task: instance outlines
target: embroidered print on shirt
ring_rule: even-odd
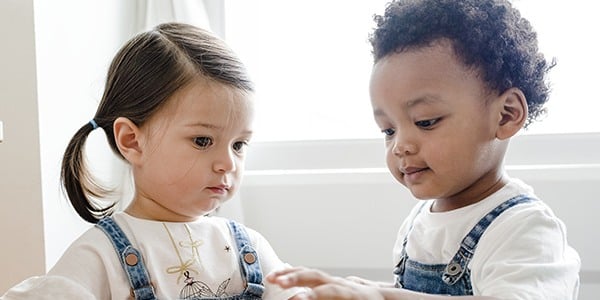
[[[204,297],[227,297],[228,295],[225,291],[231,279],[226,280],[220,284],[216,292],[213,292],[207,284],[203,282],[199,281],[195,281],[194,278],[189,276],[189,272],[186,271],[184,274],[186,284],[181,291],[179,295],[180,299],[198,299]]]
[[[215,292],[204,282],[195,280],[190,274],[191,271],[198,276],[199,270],[204,268],[201,262],[198,248],[203,245],[203,240],[194,240],[191,234],[189,227],[184,223],[184,227],[188,235],[189,241],[182,241],[176,242],[171,232],[165,223],[162,223],[170,239],[179,261],[178,265],[167,268],[167,273],[172,274],[178,274],[177,280],[177,284],[180,284],[181,278],[185,277],[184,282],[185,284],[180,292],[180,299],[196,299],[204,297],[224,297],[229,295],[225,292],[231,279],[229,278],[221,283]],[[182,254],[187,248],[191,254],[190,258],[184,261]],[[230,252],[230,246],[225,246],[225,251]]]

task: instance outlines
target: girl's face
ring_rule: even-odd
[[[244,160],[247,144],[251,138],[252,104],[247,94],[221,84],[204,80],[197,80],[173,95],[171,99],[140,128],[143,142],[139,145],[142,150],[140,163],[132,165],[136,189],[135,197],[127,211],[136,217],[165,221],[191,221],[214,210],[223,202],[231,198],[239,187],[244,166]]]
[[[433,210],[443,211],[457,208],[479,201],[497,189],[502,177],[501,165],[507,142],[495,138],[499,119],[494,96],[489,93],[475,71],[466,68],[455,56],[449,42],[441,41],[431,46],[388,55],[374,65],[370,85],[370,94],[376,122],[385,136],[387,165],[394,177],[409,189],[417,199],[436,199]]]

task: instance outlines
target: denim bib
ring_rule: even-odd
[[[473,256],[479,240],[492,221],[496,219],[500,214],[509,208],[518,204],[529,202],[536,199],[523,195],[519,195],[504,202],[496,207],[485,216],[476,224],[462,241],[458,250],[448,264],[424,264],[410,259],[406,252],[406,247],[408,236],[413,226],[414,218],[404,239],[401,257],[399,262],[394,270],[396,277],[396,287],[429,294],[450,295],[456,296],[461,295],[473,295],[472,287],[468,265]],[[415,217],[420,213],[424,205],[424,203],[419,209]]]
[[[146,268],[140,252],[133,247],[123,231],[111,217],[105,217],[96,224],[110,239],[118,255],[122,266],[128,277],[131,288],[131,297],[137,300],[156,300],[155,291]],[[217,299],[246,300],[262,299],[262,295],[264,291],[264,287],[262,283],[262,273],[258,259],[258,255],[251,245],[250,240],[244,227],[232,220],[229,220],[228,224],[237,246],[241,273],[246,283],[246,287],[241,294],[219,298],[209,297],[202,297],[197,294],[201,291],[201,287],[196,287],[193,282],[186,286],[187,290],[181,292],[186,295],[180,295],[180,299]]]

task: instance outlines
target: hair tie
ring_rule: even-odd
[[[91,124],[93,128],[93,130],[97,129],[99,127],[95,120],[93,119],[89,121],[89,124]]]

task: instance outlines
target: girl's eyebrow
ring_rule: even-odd
[[[199,122],[197,123],[192,123],[185,125],[188,127],[201,127],[213,130],[222,130],[225,128],[223,127],[208,123]],[[245,130],[241,132],[243,135],[247,135],[251,136],[253,133],[253,131],[251,130]]]
[[[209,129],[215,129],[219,130],[224,128],[222,126],[218,126],[213,124],[200,122],[196,122],[198,123],[192,123],[185,125],[188,127],[203,127]]]

